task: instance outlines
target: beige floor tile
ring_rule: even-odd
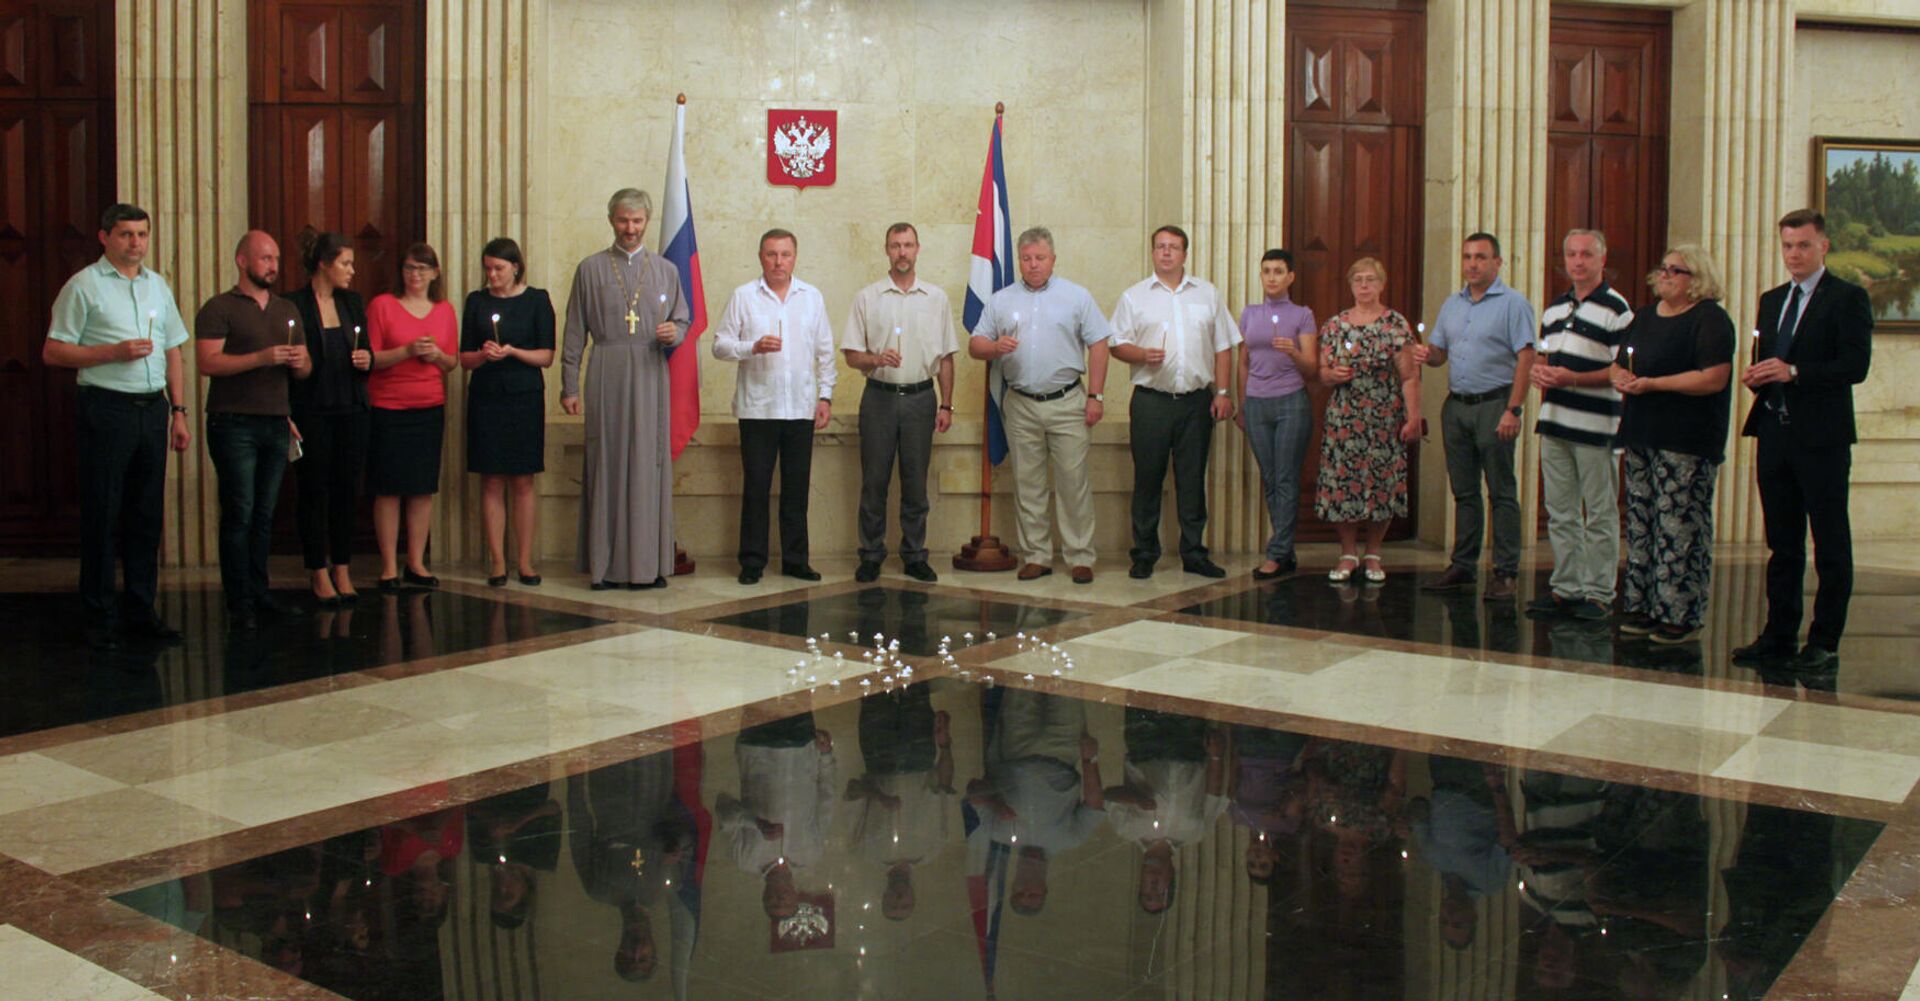
[[[1761,731],[1765,736],[1843,747],[1849,747],[1920,756],[1920,716],[1884,712],[1816,703],[1791,703]]]
[[[256,760],[148,783],[140,787],[142,791],[250,826],[266,824],[395,792],[434,780],[428,776],[409,782],[374,773],[364,764],[357,768],[320,748],[306,748]]]
[[[1303,640],[1269,636],[1247,636],[1223,645],[1212,647],[1194,655],[1195,659],[1304,674],[1311,673],[1369,652],[1367,648],[1344,645],[1335,642]]]
[[[410,725],[418,721],[416,717],[364,701],[345,698],[344,690],[223,714],[219,720],[229,731],[254,739],[295,749],[336,742],[387,729]]]
[[[1164,657],[1190,656],[1246,638],[1246,633],[1160,621],[1143,620],[1085,635],[1079,639],[1086,643],[1159,654]]]
[[[233,820],[136,788],[123,788],[0,817],[0,852],[56,874],[64,874],[224,834],[241,828]]]
[[[40,753],[129,785],[134,785],[257,759],[284,752],[289,748],[233,732],[225,725],[223,717],[208,717],[65,744]]]
[[[163,997],[81,957],[10,925],[0,925],[0,971],[4,971],[4,981],[0,983],[0,998],[40,1001],[144,1001]]]
[[[1753,738],[1712,773],[1717,777],[1889,802],[1902,802],[1920,779],[1920,757],[1881,751],[1838,747],[1762,735]]]
[[[0,757],[0,815],[123,788],[125,783],[77,767],[39,752]]]
[[[1165,662],[1114,680],[1111,685],[1129,690],[1211,701],[1271,711],[1295,711],[1298,705],[1296,689],[1299,676],[1286,672],[1239,665],[1210,663],[1196,659],[1182,659]]]
[[[1619,763],[1639,765],[1693,775],[1711,773],[1748,741],[1748,734],[1622,717],[1597,713],[1577,723],[1542,746],[1545,751]]]
[[[528,686],[456,669],[424,674],[346,690],[337,696],[425,721],[513,706],[533,697],[536,692]],[[529,656],[568,657],[570,649]]]

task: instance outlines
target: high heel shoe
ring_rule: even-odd
[[[1345,583],[1350,579],[1355,569],[1359,567],[1360,559],[1352,554],[1341,555],[1335,568],[1328,572],[1328,579],[1335,583]]]

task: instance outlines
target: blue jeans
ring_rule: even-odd
[[[1266,558],[1282,563],[1293,557],[1299,501],[1302,463],[1313,429],[1308,393],[1304,388],[1282,397],[1247,397],[1245,404],[1245,425],[1254,455],[1260,468],[1272,531],[1266,547]]]
[[[278,493],[286,468],[289,437],[287,417],[212,412],[206,419],[207,448],[218,478],[219,512],[219,553],[222,584],[229,611],[243,611],[268,594],[267,565]]]

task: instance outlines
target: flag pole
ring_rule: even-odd
[[[674,576],[679,576],[693,574],[697,568],[697,564],[684,548],[679,545],[676,538],[674,545]],[[687,99],[683,91],[676,95],[676,106],[685,106]],[[666,194],[663,190],[663,202]]]
[[[991,377],[983,379],[982,436],[980,446],[980,532],[952,558],[954,569],[981,572],[1001,572],[1014,569],[1018,561],[992,532],[991,511],[992,464],[990,454],[987,414],[991,407]],[[996,136],[1005,110],[1004,102],[995,102]]]

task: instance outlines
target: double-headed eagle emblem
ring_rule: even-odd
[[[804,116],[782,128],[775,128],[772,133],[775,154],[785,172],[796,179],[808,179],[824,168],[826,156],[833,146],[832,130],[825,126],[812,125]]]

